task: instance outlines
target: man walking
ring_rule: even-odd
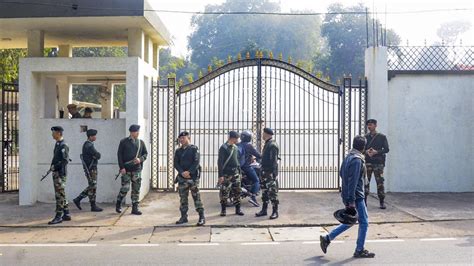
[[[97,172],[98,161],[101,157],[101,154],[95,149],[94,144],[96,140],[97,130],[93,129],[89,129],[86,133],[87,137],[87,141],[84,142],[82,149],[81,159],[83,167],[88,183],[88,187],[83,190],[73,201],[79,210],[83,210],[80,204],[82,199],[89,197],[89,200],[92,212],[103,212],[102,208],[98,207],[96,203],[97,177],[98,171]]]
[[[190,190],[193,199],[195,208],[199,215],[197,226],[203,226],[205,223],[204,210],[199,191],[200,165],[200,159],[199,150],[197,146],[191,144],[190,134],[185,131],[179,134],[179,140],[181,147],[176,150],[174,158],[174,166],[178,173],[177,180],[180,199],[180,207],[181,217],[175,224],[183,224],[188,222],[187,216],[188,208],[188,196]]]
[[[67,171],[67,165],[69,162],[69,147],[65,142],[63,137],[63,133],[64,129],[59,126],[55,126],[51,128],[53,138],[56,142],[54,149],[52,162],[51,167],[52,174],[55,193],[56,207],[56,214],[54,218],[47,224],[57,224],[63,221],[70,221],[71,217],[69,211],[68,204],[65,192],[66,181]]]
[[[358,234],[356,250],[353,256],[356,258],[372,258],[376,255],[368,251],[364,248],[368,227],[368,216],[366,206],[364,200],[365,163],[363,154],[366,143],[366,139],[361,136],[356,136],[353,141],[353,148],[345,158],[341,166],[340,173],[342,180],[342,190],[341,195],[343,203],[346,207],[346,213],[354,214],[358,214],[359,229]],[[329,244],[339,235],[353,226],[353,224],[345,224],[343,223],[330,232],[327,236],[320,236],[320,244],[322,251],[326,254]]]
[[[241,216],[245,214],[241,210],[241,201],[240,197],[241,189],[241,181],[240,172],[237,143],[240,136],[236,131],[230,131],[228,135],[228,139],[226,143],[222,144],[219,150],[218,157],[218,167],[220,191],[220,195],[221,211],[220,216],[226,216],[226,204],[229,197],[234,200],[235,210],[236,214]]]
[[[132,189],[131,194],[132,206],[131,214],[140,215],[143,213],[138,209],[141,180],[141,171],[143,167],[143,163],[147,157],[147,150],[145,144],[142,140],[138,139],[140,127],[139,125],[131,125],[129,128],[130,136],[121,140],[117,153],[120,170],[121,180],[121,188],[117,197],[116,208],[117,213],[122,213],[122,201],[130,189],[130,182]]]
[[[265,143],[262,153],[261,167],[262,171],[262,203],[262,208],[260,212],[256,213],[257,217],[267,216],[267,210],[269,201],[271,201],[273,209],[270,219],[276,219],[279,217],[278,208],[279,203],[278,196],[278,180],[277,182],[278,172],[279,148],[276,142],[273,138],[274,133],[272,129],[264,127],[262,137]]]
[[[365,156],[367,171],[367,177],[368,181],[365,187],[365,200],[367,204],[367,199],[370,192],[370,184],[372,173],[374,174],[377,186],[377,192],[381,209],[386,209],[384,202],[385,197],[384,180],[384,170],[386,154],[389,152],[389,147],[388,143],[387,138],[384,134],[377,132],[377,120],[373,119],[369,119],[367,122],[367,127],[370,133],[366,134],[367,143],[365,149]]]

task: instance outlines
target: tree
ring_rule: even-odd
[[[213,59],[224,60],[230,55],[234,60],[239,52],[243,58],[248,51],[254,56],[256,51],[272,51],[274,55],[283,54],[286,59],[289,55],[296,60],[309,60],[321,50],[322,43],[320,35],[320,18],[316,16],[240,15],[194,15],[191,24],[194,30],[188,38],[190,42],[188,46],[191,51],[191,61],[201,69],[206,69]],[[280,12],[280,4],[266,0],[246,0],[238,1],[228,0],[222,4],[206,6],[205,12]]]
[[[470,29],[472,25],[470,21],[464,20],[456,20],[452,21],[441,24],[437,31],[437,34],[440,39],[447,45],[454,45],[458,42],[460,35],[461,35],[466,32]]]
[[[354,77],[364,76],[364,54],[367,43],[366,22],[366,14],[330,14],[325,16],[321,29],[321,34],[326,39],[328,51],[320,54],[314,58],[316,68],[329,75],[332,80],[340,79],[344,74],[350,74]],[[339,3],[336,3],[329,6],[327,11],[330,13],[335,12],[366,12],[366,7],[362,4],[346,7]],[[400,43],[400,38],[393,30],[387,29],[387,45],[396,45]],[[369,32],[369,43],[371,43],[373,38],[371,29]]]
[[[159,56],[160,60],[159,75],[160,79],[160,83],[167,84],[167,77],[176,77],[176,80],[183,79],[187,76],[193,75],[197,70],[197,66],[189,61],[188,59],[181,57],[172,56],[170,48],[160,49]]]
[[[19,70],[19,59],[26,56],[26,49],[5,49],[0,51],[0,82],[10,83],[17,82],[18,78]]]

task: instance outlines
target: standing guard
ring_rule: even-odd
[[[174,166],[178,173],[175,182],[177,182],[180,199],[180,207],[181,217],[175,224],[183,224],[188,222],[187,216],[188,208],[188,200],[189,192],[190,190],[193,199],[195,208],[199,215],[197,226],[201,226],[205,224],[204,210],[199,191],[199,181],[201,169],[200,164],[200,156],[198,147],[190,143],[191,140],[188,132],[184,131],[179,134],[179,140],[181,147],[176,150],[174,158]]]
[[[118,157],[118,163],[120,168],[121,182],[121,188],[116,200],[116,213],[122,213],[122,203],[130,188],[130,182],[132,187],[131,195],[132,205],[132,209],[131,214],[140,215],[143,213],[138,209],[141,180],[141,171],[143,167],[143,163],[147,157],[147,150],[145,144],[142,140],[138,139],[140,126],[138,125],[131,125],[129,128],[130,136],[121,140],[117,153]]]
[[[98,161],[101,157],[101,154],[95,149],[94,145],[94,141],[96,141],[97,130],[93,129],[89,129],[86,133],[88,139],[84,143],[82,148],[81,161],[83,166],[84,172],[88,182],[88,187],[83,190],[73,201],[79,210],[83,210],[82,209],[80,204],[82,199],[89,197],[89,200],[92,212],[99,212],[103,211],[101,207],[100,209],[96,204],[97,177],[98,171],[97,172]]]
[[[54,218],[47,224],[57,224],[63,221],[70,221],[71,217],[69,211],[68,204],[65,192],[66,181],[67,171],[67,165],[69,162],[69,147],[65,142],[63,137],[63,133],[64,129],[60,126],[55,126],[51,128],[53,138],[56,142],[54,149],[54,153],[51,165],[52,174],[55,193],[56,207],[56,214]]]
[[[227,200],[230,198],[234,200],[235,210],[236,214],[241,216],[245,214],[241,210],[241,200],[240,198],[241,188],[240,165],[238,155],[239,151],[236,145],[240,136],[236,131],[230,131],[228,135],[228,139],[226,143],[222,144],[219,150],[218,157],[218,167],[220,191],[220,195],[221,211],[220,216],[226,216],[226,210]]]
[[[262,172],[262,181],[261,183],[263,192],[262,193],[262,210],[256,214],[257,217],[266,216],[269,201],[271,201],[273,208],[272,214],[269,219],[275,219],[279,217],[278,210],[279,201],[278,198],[278,183],[277,179],[278,173],[279,148],[276,142],[273,138],[274,133],[272,129],[268,128],[264,128],[263,132],[262,137],[265,143],[262,154],[261,166]]]

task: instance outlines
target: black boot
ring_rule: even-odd
[[[241,216],[245,215],[244,214],[241,210],[241,206],[240,203],[239,203],[235,205],[235,214]]]
[[[62,223],[63,219],[62,220],[62,215],[60,213],[56,213],[55,217],[49,222],[47,223],[50,225]]]
[[[177,223],[175,224],[183,224],[188,222],[187,216],[187,212],[181,211],[181,216],[179,220],[175,222]]]
[[[81,196],[83,195],[79,195],[79,196],[73,199],[73,201],[76,206],[79,210],[82,210],[81,205],[81,201],[84,197]]]
[[[221,202],[221,211],[220,216],[226,216],[226,204],[224,203],[223,205]]]
[[[116,205],[116,212],[120,214],[122,211],[122,200],[117,200]]]
[[[199,214],[199,219],[197,225],[198,226],[203,226],[205,224],[205,220],[204,211],[200,211]]]
[[[138,215],[142,215],[142,213],[143,212],[139,211],[138,207],[138,203],[133,203],[132,205],[132,209],[131,214]]]
[[[272,215],[271,214],[270,219],[277,219],[279,217],[278,210],[278,204],[274,204],[273,206]]]
[[[97,206],[95,201],[93,201],[90,203],[91,207],[91,212],[102,212],[103,210],[103,209]]]
[[[381,199],[380,202],[380,209],[386,209],[386,207],[384,203],[384,199]]]
[[[63,213],[62,220],[65,221],[71,221],[72,219],[70,215],[69,210],[64,210]]]
[[[258,217],[267,216],[267,214],[268,202],[263,202],[261,211],[255,214],[257,218]]]

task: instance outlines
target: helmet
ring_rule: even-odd
[[[252,132],[251,132],[247,130],[246,130],[242,132],[241,133],[241,137],[240,137],[242,142],[251,142],[252,140]]]
[[[358,220],[358,216],[357,212],[355,208],[344,208],[346,209],[341,209],[334,212],[334,216],[340,223],[345,224],[356,224]]]

